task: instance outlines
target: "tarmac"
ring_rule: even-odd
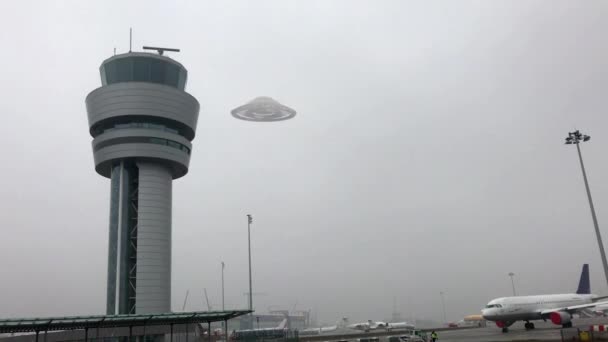
[[[439,342],[504,342],[515,341],[519,342],[528,341],[562,341],[562,335],[563,333],[567,340],[572,340],[572,337],[577,336],[579,331],[589,331],[591,325],[608,324],[608,317],[599,317],[595,318],[583,318],[573,319],[573,328],[564,329],[549,322],[538,321],[534,321],[536,329],[527,331],[524,327],[524,322],[519,322],[514,324],[509,328],[509,332],[505,333],[492,322],[488,322],[488,327],[459,329],[460,328],[450,329],[444,328],[436,329],[439,338]],[[379,338],[379,342],[387,342],[389,336],[399,336],[399,331],[389,332],[370,332],[370,333],[341,331],[330,334],[303,337],[299,338],[304,342],[321,342],[342,340],[343,341],[356,342],[362,338],[368,338],[375,336]],[[608,342],[608,333],[602,333],[602,335]],[[429,334],[431,329],[421,329]]]
[[[480,328],[457,330],[445,330],[438,333],[439,341],[444,342],[483,342],[532,341],[562,341],[562,328],[549,322],[533,321],[537,329],[526,331],[521,321],[511,326],[508,333],[502,333],[501,329],[495,326],[492,322],[488,322],[488,327]],[[574,336],[578,335],[578,331],[589,331],[590,325],[601,324],[608,324],[608,318],[602,317],[600,318],[582,318],[573,320],[573,328],[563,330],[563,334],[570,339]],[[608,339],[608,333],[604,336]]]

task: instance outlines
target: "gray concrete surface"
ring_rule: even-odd
[[[465,330],[443,331],[439,333],[439,341],[444,342],[462,342],[466,341],[475,342],[487,342],[526,341],[561,341],[561,328],[549,322],[535,321],[536,330],[528,331],[524,330],[523,322],[519,322],[511,326],[508,333],[504,333],[493,324],[488,324],[488,327]],[[603,317],[601,318],[584,318],[573,320],[574,327],[583,330],[588,330],[591,324],[608,324],[608,318]]]
[[[496,342],[519,341],[561,341],[561,327],[554,325],[549,322],[535,321],[536,330],[526,331],[524,327],[524,322],[519,322],[511,326],[508,333],[502,333],[501,329],[496,327],[494,323],[489,322],[487,327],[480,328],[460,329],[437,329],[440,342]],[[301,337],[301,340],[308,341],[330,341],[342,339],[351,342],[355,342],[360,338],[379,337],[381,342],[387,342],[389,336],[399,336],[400,333],[396,331],[392,333],[386,332],[371,332],[366,334],[361,332],[351,332],[347,334],[346,332],[318,335],[311,337]],[[570,329],[570,333],[576,334],[577,328],[581,330],[589,330],[590,325],[599,324],[608,324],[608,318],[604,317],[596,318],[582,318],[573,320],[574,329]],[[425,331],[430,334],[430,329],[421,329]],[[604,336],[608,341],[608,332]]]

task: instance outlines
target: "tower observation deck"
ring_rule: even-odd
[[[107,314],[148,314],[169,312],[171,300],[171,230],[172,180],[187,174],[200,105],[195,98],[186,92],[187,70],[179,63],[168,57],[151,53],[130,52],[111,57],[103,62],[100,68],[102,86],[92,91],[86,98],[86,105],[96,173],[111,179],[110,194],[109,246],[107,288]]]

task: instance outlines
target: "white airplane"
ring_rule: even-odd
[[[608,304],[604,304],[600,305],[597,305],[591,312],[595,317],[600,316],[607,316],[608,312]]]
[[[557,294],[526,296],[519,296],[499,298],[490,301],[482,311],[483,318],[490,321],[494,321],[499,328],[501,328],[504,333],[508,332],[508,327],[517,321],[526,321],[525,326],[526,330],[534,329],[534,323],[529,322],[535,320],[545,320],[550,319],[552,323],[566,327],[572,327],[571,317],[575,313],[579,313],[588,309],[603,305],[608,305],[608,301],[600,302],[606,298],[591,294],[590,290],[589,269],[588,264],[584,264],[576,293],[566,294]]]
[[[348,325],[347,328],[358,330],[362,330],[367,332],[371,330],[377,329],[386,325],[386,323],[382,322],[375,322],[371,320],[367,320],[369,321],[361,323],[356,323]]]
[[[412,330],[415,329],[415,326],[409,323],[405,322],[397,322],[395,323],[388,323],[387,329],[389,330],[396,329],[408,329]]]
[[[348,321],[348,317],[344,317],[336,323],[336,325],[326,327],[312,328],[305,329],[300,331],[300,335],[317,335],[329,332],[331,332],[335,331],[339,328],[343,328],[347,325]]]
[[[399,329],[414,329],[414,326],[405,322],[392,323],[388,323],[379,321],[380,322],[375,322],[371,320],[366,321],[368,322],[358,323],[353,324],[346,326],[349,328],[363,331],[368,332],[371,330],[386,329],[386,330]]]
[[[299,332],[300,335],[317,335],[329,332],[332,332],[338,329],[338,328],[337,324],[333,326],[314,328],[310,328],[304,329]]]

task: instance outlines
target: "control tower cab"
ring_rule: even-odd
[[[111,179],[108,270],[107,287],[107,314],[140,314],[169,312],[171,300],[171,229],[172,181],[187,174],[199,110],[199,102],[185,91],[187,80],[187,70],[177,61],[162,55],[163,50],[159,49],[160,54],[133,52],[113,56],[103,62],[100,68],[102,86],[92,91],[86,98],[86,105],[96,173]]]

